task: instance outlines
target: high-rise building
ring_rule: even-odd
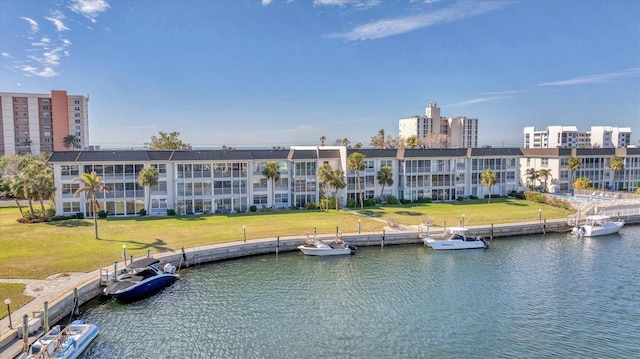
[[[533,127],[524,127],[524,148],[623,148],[630,145],[631,137],[631,128],[627,127],[623,128],[608,126],[592,126],[590,131],[579,131],[576,126],[549,126],[544,130],[538,131]]]
[[[414,116],[399,120],[399,137],[405,140],[415,135],[423,147],[432,148],[473,148],[477,147],[478,130],[478,119],[464,117],[442,117],[440,113],[440,109],[435,102],[431,102],[425,112],[425,116]]]
[[[63,90],[52,90],[50,94],[16,93],[0,92],[0,155],[17,154],[38,154],[42,152],[62,151],[73,149],[83,149],[88,147],[89,143],[88,108],[88,97],[80,95],[69,95]],[[72,146],[65,146],[65,136],[74,136],[75,142]]]

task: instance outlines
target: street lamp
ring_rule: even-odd
[[[462,218],[462,226],[464,229],[465,223],[465,216],[463,213]]]
[[[246,225],[243,225],[244,243],[245,242],[246,244]]]
[[[12,329],[12,324],[11,317],[10,306],[11,300],[8,298],[6,298],[4,302],[7,306],[8,315],[9,319],[9,328]]]
[[[127,262],[126,245],[122,244],[124,245],[122,245],[123,251],[122,255],[124,259],[124,264],[126,268]]]

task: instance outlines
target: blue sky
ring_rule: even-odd
[[[366,145],[380,129],[397,138],[399,118],[423,114],[430,101],[437,101],[444,116],[463,116],[479,118],[479,144],[485,145],[521,147],[524,126],[575,125],[582,131],[595,124],[633,128],[632,143],[640,144],[640,1],[500,1],[270,0],[135,1],[95,0],[0,0],[0,92],[48,93],[52,88],[89,96],[90,143],[107,147],[139,147],[159,132],[180,131],[180,138],[196,147],[262,147],[318,144],[322,135],[330,142],[343,138]]]

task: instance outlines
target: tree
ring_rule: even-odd
[[[615,181],[616,177],[616,173],[623,172],[625,167],[624,163],[624,159],[618,156],[614,156],[609,162],[608,165],[610,169],[615,173],[613,173],[612,184],[612,189],[614,190],[616,189],[616,185]]]
[[[359,142],[357,143],[352,147],[355,149],[361,149],[363,148],[363,144]]]
[[[328,213],[328,205],[329,207],[328,198],[328,191],[330,183],[334,174],[333,170],[329,164],[325,164],[317,170],[317,175],[320,182],[324,187],[324,193],[326,201],[326,210]]]
[[[145,167],[140,171],[138,179],[138,183],[140,186],[145,188],[146,199],[145,204],[145,209],[149,214],[151,211],[151,187],[158,184],[159,180],[159,174],[158,170],[154,167]]]
[[[361,180],[360,175],[361,171],[364,171],[365,167],[365,160],[366,156],[359,152],[355,152],[348,156],[348,169],[354,171],[356,175],[356,181],[358,194],[360,202],[361,210],[363,210],[363,198],[361,188]]]
[[[538,172],[539,177],[544,178],[544,191],[547,192],[548,192],[547,184],[548,180],[548,179],[551,175],[551,169],[543,169],[545,168],[541,169]]]
[[[320,142],[321,146],[324,146],[325,144],[326,138],[324,135],[320,137]]]
[[[67,150],[71,149],[76,147],[80,140],[78,137],[72,134],[69,134],[63,138],[63,144]]]
[[[383,199],[384,189],[386,185],[390,186],[394,184],[393,177],[393,172],[391,167],[389,166],[382,166],[382,167],[377,173],[377,178],[378,184],[382,186],[380,195],[381,199]]]
[[[405,147],[408,148],[413,149],[418,148],[421,146],[421,142],[417,135],[411,135],[404,141],[405,143]]]
[[[30,189],[28,193],[30,196],[29,200],[35,200],[39,201],[41,209],[41,213],[40,217],[44,219],[46,214],[44,204],[44,200],[50,200],[54,195],[56,189],[54,179],[53,169],[43,162],[33,160],[24,170],[24,176],[30,179]]]
[[[534,168],[530,168],[525,171],[525,175],[529,184],[529,189],[532,190],[535,186],[535,181],[538,180],[539,176],[539,172]]]
[[[577,178],[575,182],[572,183],[572,187],[576,189],[586,189],[590,187],[590,185],[591,181],[588,178],[584,177],[579,177],[581,178]]]
[[[580,169],[582,166],[582,162],[579,158],[575,157],[571,157],[567,160],[566,167],[566,168],[570,170],[571,172],[571,183],[573,187],[573,185],[576,171]]]
[[[334,194],[335,198],[336,211],[340,210],[339,209],[339,204],[338,195],[339,191],[345,188],[346,186],[344,172],[340,169],[335,169],[334,172],[333,176],[331,178],[330,184],[335,190]]]
[[[489,191],[489,198],[488,203],[491,203],[492,190],[493,184],[494,186],[497,182],[497,176],[495,172],[493,172],[491,168],[486,168],[481,174],[480,178],[481,184],[482,184],[488,187]]]
[[[274,206],[275,200],[275,182],[279,181],[280,177],[279,166],[277,162],[272,161],[265,164],[263,171],[262,170],[262,175],[266,177],[268,181],[271,181],[272,185],[272,207]]]
[[[81,177],[74,178],[71,182],[78,182],[83,185],[75,191],[74,195],[85,193],[86,197],[89,201],[91,212],[93,216],[95,239],[99,239],[98,234],[97,214],[100,208],[96,195],[98,193],[108,192],[106,186],[100,175],[99,177],[95,171],[94,171],[90,173],[82,173]]]
[[[426,136],[423,143],[427,148],[447,148],[451,141],[451,137],[441,133],[429,132]]]
[[[370,146],[373,148],[381,149],[386,147],[385,140],[385,133],[384,129],[380,129],[377,135],[372,137],[370,142]]]
[[[351,142],[348,138],[344,138],[343,140],[342,138],[342,145],[346,147],[348,147]]]
[[[161,131],[159,133],[159,137],[153,136],[151,138],[151,142],[146,142],[144,146],[152,150],[191,150],[191,145],[182,141],[178,138],[180,132],[175,131],[170,133],[166,133]]]

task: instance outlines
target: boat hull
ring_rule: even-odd
[[[606,225],[601,227],[602,226],[589,226],[587,225],[578,227],[577,232],[582,235],[586,237],[603,236],[617,233],[623,226],[623,223],[619,222],[611,222]]]
[[[164,274],[155,277],[150,280],[130,285],[123,289],[119,290],[117,282],[112,286],[105,288],[104,294],[112,297],[121,302],[128,303],[140,300],[152,295],[176,281],[178,277],[176,275]]]
[[[317,256],[327,256],[344,255],[348,255],[352,254],[352,250],[349,248],[319,248],[303,246],[298,247],[302,252],[302,253],[306,255]]]
[[[435,250],[447,250],[470,249],[482,249],[486,247],[486,245],[483,241],[479,240],[466,241],[458,240],[438,240],[428,239],[424,241],[427,245]]]

